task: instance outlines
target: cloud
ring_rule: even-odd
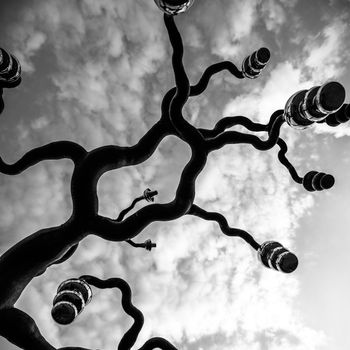
[[[260,3],[262,16],[261,17],[265,24],[267,30],[274,32],[275,35],[280,33],[281,28],[285,25],[291,25],[295,21],[296,13],[294,9],[299,0],[291,1],[280,0],[276,1],[269,0],[264,2]]]
[[[280,347],[314,350],[324,341],[323,335],[304,324],[294,305],[299,290],[298,277],[285,276],[263,268],[256,259],[256,253],[241,240],[223,236],[217,225],[187,216],[175,222],[151,224],[136,240],[151,238],[159,245],[151,253],[130,247],[126,243],[114,244],[91,237],[82,242],[77,252],[68,263],[48,269],[45,275],[35,280],[23,295],[21,306],[34,315],[44,334],[56,345],[61,344],[112,349],[130,324],[120,306],[120,294],[97,291],[93,301],[71,327],[62,328],[54,324],[49,311],[57,287],[64,279],[90,273],[103,278],[121,276],[131,284],[135,303],[144,313],[146,322],[138,344],[155,335],[167,337],[181,346],[190,346],[206,337],[213,337],[208,348],[260,349],[264,339],[269,349]],[[39,72],[43,45],[48,47],[53,58],[49,82],[54,88],[55,114],[51,117],[49,107],[43,107],[42,114],[19,127],[23,149],[68,136],[89,149],[109,143],[134,144],[159,117],[159,95],[166,90],[162,83],[170,85],[169,76],[162,72],[170,67],[169,48],[160,13],[152,1],[105,1],[65,2],[50,1],[37,3],[32,9],[25,7],[26,20],[17,24],[19,33],[16,44],[31,71]],[[196,202],[208,210],[215,210],[225,215],[232,226],[247,229],[260,242],[271,239],[278,240],[292,250],[296,248],[295,231],[299,219],[313,204],[311,197],[300,193],[289,177],[288,171],[276,161],[276,151],[259,152],[247,145],[228,147],[210,156],[207,167],[198,179]],[[6,179],[0,189],[2,198],[8,198],[8,204],[1,209],[4,248],[36,229],[63,222],[71,210],[68,185],[72,167],[66,162],[38,166],[15,178]],[[158,202],[172,200],[182,170],[189,157],[189,147],[174,138],[168,138],[145,164],[103,175],[98,189],[101,213],[113,218],[147,187],[159,189]],[[259,18],[258,1],[239,2],[221,1],[219,6],[210,0],[199,6],[191,9],[189,21],[179,18],[179,28],[190,33],[189,44],[198,49],[210,48],[209,53],[225,58],[235,56],[263,40],[255,30]],[[270,74],[266,71],[258,82],[242,82],[243,90],[218,107],[223,100],[210,97],[193,106],[191,117],[201,123],[212,122],[211,111],[219,109],[226,114],[242,114],[264,123],[273,111],[283,107],[288,97],[296,91],[310,86],[301,69],[295,67],[291,61],[277,62]],[[284,24],[277,15],[283,6],[269,3],[264,7],[269,19],[266,25],[272,30]],[[293,130],[284,131],[289,144],[293,145],[299,140]],[[213,83],[216,89],[227,82],[224,77]],[[41,301],[44,307],[37,309],[35,300]],[[231,89],[235,83],[227,83],[226,90]],[[206,102],[207,114],[202,113]]]
[[[263,12],[266,25],[266,28],[271,31],[274,31],[272,30],[278,31],[283,24],[285,23],[286,19],[286,15],[284,10],[282,6],[277,2],[271,1],[267,1],[262,3],[262,12]]]
[[[347,47],[347,23],[340,18],[335,19],[320,32],[316,35],[308,46],[306,46],[305,51],[307,55],[305,62],[306,66],[310,68],[313,80],[316,82],[323,82],[328,79],[339,77],[344,70],[345,63],[347,60],[344,48]]]
[[[312,81],[306,81],[300,68],[295,67],[290,61],[279,62],[272,70],[268,65],[260,76],[264,79],[262,83],[257,82],[253,88],[231,100],[224,108],[224,115],[244,115],[253,118],[257,121],[266,123],[270,115],[275,111],[279,109],[283,109],[289,97],[297,91],[312,87]],[[279,89],[275,89],[277,85]]]
[[[251,47],[257,41],[255,33],[253,33],[253,29],[256,24],[257,16],[258,18],[257,9],[258,1],[254,0],[247,1],[243,3],[222,0],[219,7],[216,3],[208,1],[204,2],[201,8],[193,7],[194,18],[194,22],[209,42],[209,49],[212,54],[227,59],[237,56],[242,48]],[[250,43],[246,42],[246,37],[250,37]]]

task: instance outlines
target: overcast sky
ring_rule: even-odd
[[[348,325],[350,281],[347,273],[350,217],[348,213],[350,202],[350,125],[333,128],[320,126],[302,131],[290,129],[286,124],[281,132],[290,147],[288,156],[302,176],[312,169],[335,175],[336,185],[329,191],[309,193],[291,180],[288,172],[277,160],[277,149],[262,153],[246,145],[228,146],[210,155],[207,165],[197,181],[196,203],[208,210],[214,210],[225,215],[231,226],[249,230],[259,242],[275,239],[297,254],[300,264],[295,274],[286,275],[264,268],[257,260],[255,251],[241,240],[223,236],[217,225],[195,218],[184,217],[173,222],[152,224],[137,238],[140,242],[150,238],[158,244],[152,252],[133,248],[124,243],[111,243],[91,236],[83,241],[74,256],[65,264],[48,269],[47,273],[31,282],[17,305],[33,317],[48,340],[57,347],[72,345],[97,349],[114,349],[131,322],[123,313],[118,292],[95,291],[94,299],[71,326],[56,325],[49,314],[57,285],[65,279],[91,273],[99,278],[122,277],[132,286],[135,305],[145,313],[145,324],[135,350],[153,335],[165,337],[180,349],[227,350],[346,350],[350,348]],[[174,83],[170,57],[171,51],[161,12],[151,0],[1,0],[0,5],[0,46],[15,54],[23,66],[23,81],[18,88],[4,91],[5,110],[1,117],[0,147],[2,159],[13,163],[30,149],[56,140],[73,140],[89,150],[106,144],[133,145],[159,119],[162,96]],[[191,82],[195,83],[206,67],[221,60],[231,60],[239,66],[245,57],[260,47],[267,46],[271,51],[271,61],[258,80],[237,80],[227,72],[217,75],[204,94],[191,100],[186,107],[186,118],[196,126],[211,128],[222,116],[243,115],[255,121],[266,122],[274,111],[281,108],[294,92],[331,80],[338,80],[350,92],[350,2],[343,0],[246,0],[197,0],[188,12],[175,18],[185,45],[185,65]],[[69,217],[72,209],[69,185],[72,167],[69,160],[43,162],[17,176],[0,175],[0,253],[38,229],[62,224]],[[98,186],[101,214],[114,217],[147,187],[159,190],[158,202],[167,202],[173,198],[182,169],[190,157],[190,147],[173,137],[167,137],[152,157],[143,164],[104,174]],[[16,348],[0,337],[0,350],[12,350]]]

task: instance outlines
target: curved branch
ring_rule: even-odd
[[[53,265],[61,264],[62,263],[69,259],[75,252],[77,249],[79,245],[79,242],[68,249],[66,253],[60,258],[49,265],[48,264],[47,268]],[[45,269],[39,272],[36,276],[37,277],[43,274],[46,270],[46,267]]]
[[[205,139],[213,138],[219,135],[229,128],[238,125],[244,126],[247,129],[251,131],[258,132],[266,131],[270,132],[276,120],[283,112],[283,110],[277,110],[272,114],[268,123],[266,124],[256,123],[252,121],[248,118],[243,116],[231,116],[225,117],[219,120],[213,129],[198,129]]]
[[[75,164],[82,160],[87,153],[85,149],[81,146],[76,143],[69,141],[57,141],[31,150],[24,155],[20,160],[13,164],[6,164],[0,157],[0,172],[9,175],[15,175],[19,174],[28,168],[42,161],[47,160],[53,160],[65,158],[71,159]]]
[[[82,163],[74,169],[71,182],[71,187],[73,207],[73,215],[79,216],[82,221],[87,216],[93,216],[97,215],[98,209],[97,184],[100,177],[106,172],[123,167],[139,164],[151,157],[157,147],[164,137],[170,134],[168,126],[169,122],[161,119],[144,135],[136,145],[129,147],[123,147],[111,145],[101,147],[89,152]]]
[[[129,239],[125,241],[130,244],[132,246],[136,248],[143,248],[149,251],[151,251],[153,247],[154,248],[157,247],[156,243],[154,243],[149,239],[147,240],[143,243],[136,243]]]
[[[251,131],[261,132],[262,131],[266,131],[268,125],[257,123],[252,122],[249,118],[242,116],[229,116],[223,118],[218,121],[213,129],[198,129],[204,138],[207,139],[213,138],[224,132],[225,130],[229,128],[237,125],[241,125]]]
[[[283,124],[285,120],[284,119],[284,110],[280,109],[281,110],[276,110],[271,116],[266,128],[269,133],[270,134],[273,130],[275,128],[275,124],[277,120],[281,120],[279,121]],[[279,132],[279,129],[278,130]]]
[[[224,70],[228,70],[231,74],[240,79],[243,79],[244,77],[243,73],[230,61],[223,61],[218,63],[217,63],[210,66],[205,70],[199,81],[196,85],[190,86],[189,97],[197,96],[204,92],[208,85],[211,78],[216,74]],[[169,118],[169,108],[171,101],[175,95],[176,91],[176,86],[167,92],[164,97],[162,103],[161,107],[162,115]],[[175,130],[172,132],[175,133]]]
[[[188,78],[183,65],[183,55],[184,51],[183,46],[182,39],[178,30],[175,24],[174,17],[164,14],[164,20],[167,31],[168,31],[169,39],[173,49],[172,59],[172,63],[175,77],[176,88],[176,92],[174,98],[173,98],[180,106],[181,109],[188,98],[190,90],[190,86]]]
[[[165,14],[164,19],[165,23],[173,50],[172,58],[172,62],[175,78],[176,88],[176,92],[170,103],[169,111],[170,121],[179,134],[191,147],[196,146],[200,149],[203,148],[203,138],[196,128],[194,127],[183,118],[182,109],[188,98],[190,93],[190,86],[188,78],[183,65],[183,46],[182,39],[176,25],[173,17]]]
[[[187,214],[199,217],[205,220],[211,221],[215,221],[219,224],[220,228],[224,234],[231,237],[233,236],[237,236],[242,238],[256,250],[259,250],[260,244],[256,242],[254,238],[247,232],[243,230],[235,228],[231,228],[228,224],[227,220],[223,215],[216,212],[208,212],[198,206],[193,204],[191,208]]]
[[[56,348],[49,344],[46,340],[41,334],[35,322],[29,315],[22,311],[16,308],[12,307],[13,308],[1,309],[0,312],[0,335],[7,339],[10,342],[14,344],[20,348],[27,350],[56,350]]]
[[[134,323],[130,328],[124,335],[121,340],[118,346],[118,350],[129,350],[134,345],[141,330],[144,322],[144,318],[142,312],[132,304],[132,299],[131,301],[132,293],[129,284],[121,278],[112,278],[105,280],[101,280],[96,277],[88,275],[80,276],[80,279],[84,279],[88,283],[98,288],[102,289],[117,288],[121,291],[122,295],[122,306],[125,312],[134,319]]]
[[[277,142],[278,146],[280,147],[280,151],[278,153],[278,158],[281,163],[287,168],[293,180],[297,183],[302,184],[303,180],[303,178],[298,175],[294,167],[293,166],[285,156],[288,150],[287,144],[285,143],[283,139],[279,138]]]
[[[173,201],[163,204],[152,204],[142,208],[132,215],[125,219],[120,223],[98,214],[91,223],[90,229],[90,233],[107,240],[114,241],[124,241],[133,238],[138,234],[146,227],[153,222],[158,221],[170,221],[178,218],[187,213],[193,202],[195,195],[195,181],[207,162],[207,154],[201,150],[199,151],[194,150],[191,158],[185,167],[181,175],[179,184]]]
[[[75,244],[59,259],[54,262],[50,265],[60,264],[64,262],[68,259],[74,254],[77,249],[79,245],[80,244]]]
[[[275,146],[278,140],[281,126],[285,122],[281,114],[280,117],[276,118],[271,127],[269,131],[269,135],[268,139],[264,141],[254,135],[246,134],[234,131],[226,131],[215,137],[206,141],[206,144],[209,152],[219,149],[226,145],[231,144],[239,144],[244,143],[252,145],[255,148],[259,150],[266,150],[270,149]]]
[[[127,213],[135,207],[136,203],[146,198],[143,197],[145,196],[141,196],[134,199],[130,206],[120,212],[120,213],[116,220],[118,222],[122,221]]]
[[[66,223],[60,226],[48,228],[40,230],[25,238],[12,247],[0,257],[0,275],[1,279],[0,298],[0,309],[12,307],[17,301],[24,289],[34,277],[42,273],[52,264],[66,254],[72,252],[70,248],[87,235],[84,228],[68,220]]]
[[[143,195],[134,199],[131,205],[122,211],[120,213],[117,219],[116,218],[116,222],[121,222],[124,218],[127,213],[135,207],[136,203],[144,199],[149,200],[147,196],[147,190],[146,190]],[[143,243],[136,243],[129,239],[125,241],[132,246],[136,248],[144,248],[147,250],[151,251],[152,248],[156,247],[156,244],[152,243],[152,241],[151,240],[147,240]],[[156,195],[158,191],[151,191],[148,188],[149,192],[150,195]],[[149,198],[153,198],[153,196],[152,197]]]
[[[173,18],[165,15],[164,19],[169,35],[170,40],[173,46],[173,64],[177,88],[176,93],[170,105],[170,119],[174,126],[177,130],[191,147],[192,151],[192,156],[182,172],[179,185],[177,189],[175,198],[172,202],[164,204],[154,204],[141,209],[120,223],[114,220],[97,215],[92,224],[91,233],[108,240],[115,241],[123,241],[134,237],[152,222],[172,220],[184,215],[190,208],[193,202],[195,194],[195,181],[207,161],[207,151],[204,146],[204,140],[196,128],[184,120],[182,113],[182,107],[188,97],[189,83],[183,67],[182,60],[183,49],[181,37],[175,25]],[[172,97],[170,91],[168,97]]]
[[[64,348],[59,348],[56,350],[93,350],[91,349],[79,347],[62,347]]]
[[[177,348],[173,346],[170,342],[163,338],[159,337],[155,337],[146,341],[145,344],[138,350],[152,350],[158,348],[162,350],[177,350]]]
[[[228,70],[232,75],[239,79],[244,79],[244,76],[242,72],[236,66],[236,65],[229,61],[223,61],[212,65],[207,68],[204,72],[202,76],[196,85],[192,86],[191,85],[190,96],[196,96],[204,92],[207,87],[212,76],[224,70]]]

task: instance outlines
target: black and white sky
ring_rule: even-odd
[[[257,260],[255,252],[241,240],[225,237],[215,224],[187,217],[172,222],[151,224],[138,238],[141,242],[150,237],[158,246],[151,253],[120,243],[113,243],[89,236],[67,263],[50,269],[28,286],[18,304],[35,319],[45,337],[57,347],[70,345],[111,350],[132,323],[121,310],[119,294],[96,291],[93,301],[70,327],[60,327],[49,316],[57,285],[67,278],[93,273],[99,278],[121,277],[130,282],[134,295],[134,302],[145,314],[145,324],[137,345],[154,335],[165,337],[180,349],[227,350],[346,350],[350,348],[348,325],[350,281],[347,271],[350,217],[347,212],[350,204],[350,126],[344,125],[334,128],[318,125],[302,131],[283,126],[282,134],[290,148],[288,156],[302,176],[311,169],[334,174],[337,184],[329,191],[309,193],[291,180],[288,172],[277,160],[277,149],[262,153],[246,145],[228,146],[211,155],[197,182],[196,202],[204,208],[225,214],[231,225],[251,232],[259,242],[275,239],[297,254],[301,265],[294,274],[286,275],[264,268]],[[133,145],[159,119],[161,98],[174,84],[170,55],[171,51],[161,12],[152,0],[0,0],[0,46],[15,54],[23,66],[23,81],[18,88],[4,91],[5,110],[0,117],[0,155],[6,162],[14,162],[30,149],[56,140],[73,140],[89,150],[106,144]],[[294,92],[333,80],[339,81],[350,93],[350,0],[196,0],[190,11],[175,18],[185,45],[184,62],[191,82],[195,83],[207,66],[222,60],[230,60],[240,66],[243,59],[261,46],[271,49],[271,61],[257,80],[237,80],[227,72],[217,75],[203,95],[190,100],[185,109],[187,119],[197,127],[213,127],[222,116],[242,115],[265,124],[276,109],[281,109]],[[68,160],[42,162],[19,176],[0,176],[0,255],[20,240],[39,229],[61,224],[70,216],[72,207],[69,187],[72,165]],[[100,213],[113,218],[147,187],[158,190],[157,202],[167,202],[173,198],[183,168],[190,156],[190,148],[174,136],[164,140],[151,158],[141,165],[110,172],[102,177],[98,186]],[[1,350],[17,349],[1,337]]]

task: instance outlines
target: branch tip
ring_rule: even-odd
[[[148,202],[154,202],[154,196],[158,195],[158,191],[152,191],[151,189],[147,188],[143,193],[143,198]]]

